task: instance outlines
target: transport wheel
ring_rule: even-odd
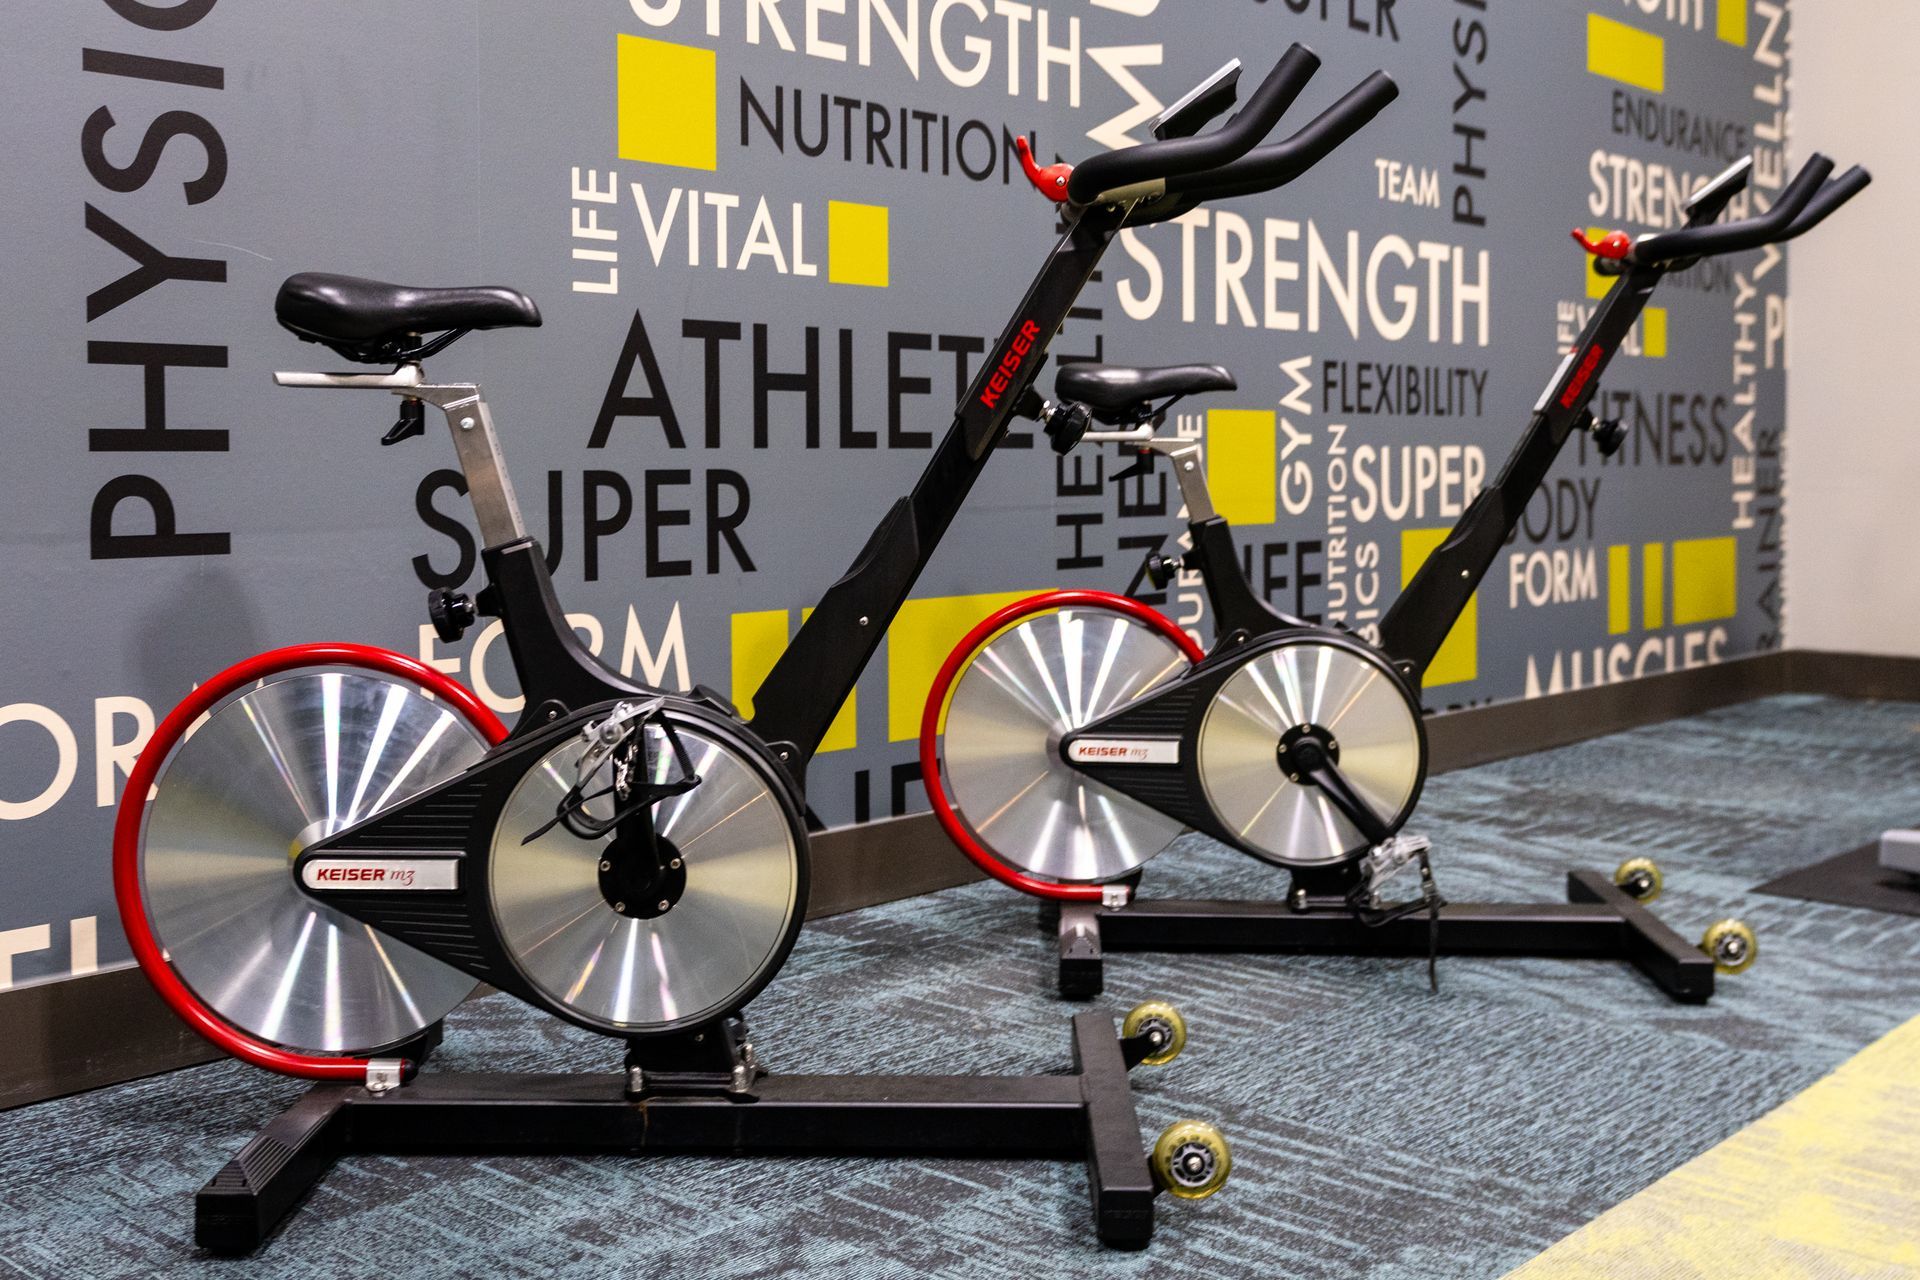
[[[1171,622],[1130,600],[1091,591],[1036,596],[1001,612],[999,629],[976,628],[973,648],[951,683],[939,759],[963,849],[969,840],[1000,861],[1031,875],[1072,884],[1099,884],[1121,879],[1163,850],[1184,830],[1184,824],[1069,767],[1058,749],[1062,737],[1187,671],[1200,652]],[[1055,600],[1081,601],[1068,608]]]
[[[156,733],[128,785],[116,834],[116,889],[135,954],[171,1004],[184,984],[190,1023],[244,1058],[248,1044],[272,1046],[298,1054],[363,1055],[400,1044],[441,1019],[475,989],[475,979],[306,896],[295,883],[294,860],[308,845],[458,773],[478,760],[504,729],[459,687],[411,678],[412,660],[355,646],[308,646],[251,659],[206,683]],[[302,652],[333,653],[370,665],[299,664]],[[298,1072],[298,1065],[254,1058],[259,1064]],[[218,1024],[243,1033],[232,1045]]]
[[[618,1035],[661,1035],[736,1011],[770,980],[791,950],[805,906],[806,837],[803,817],[774,777],[774,765],[747,746],[746,738],[715,722],[680,712],[666,712],[700,782],[686,793],[659,802],[652,812],[656,838],[677,867],[672,897],[645,904],[612,903],[602,891],[599,868],[613,834],[587,840],[552,820],[574,782],[585,740],[576,732],[529,768],[510,795],[495,826],[490,857],[490,895],[502,942],[522,974],[544,995],[593,1027]],[[663,727],[656,720],[647,725],[647,755],[665,782],[675,765]],[[611,788],[611,758],[582,790],[592,793]],[[591,817],[611,817],[610,800],[587,805]]]
[[[1730,918],[1718,921],[1708,927],[1700,944],[1701,949],[1714,961],[1716,972],[1729,975],[1739,973],[1751,967],[1757,958],[1757,938],[1752,928],[1742,921]]]
[[[1645,857],[1634,857],[1623,861],[1613,872],[1613,882],[1630,896],[1641,902],[1651,902],[1661,895],[1664,885],[1663,873],[1653,859]]]
[[[1169,1125],[1159,1136],[1152,1149],[1150,1164],[1156,1182],[1170,1194],[1183,1199],[1202,1199],[1218,1191],[1228,1179],[1232,1163],[1230,1150],[1224,1136],[1212,1124],[1184,1119]]]
[[[1139,1035],[1149,1036],[1157,1048],[1141,1060],[1144,1065],[1163,1065],[1176,1059],[1186,1046],[1188,1033],[1184,1018],[1172,1004],[1159,1001],[1148,1001],[1137,1005],[1126,1014],[1122,1024],[1122,1036],[1129,1038]]]

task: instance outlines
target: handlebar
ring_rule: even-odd
[[[1865,168],[1855,165],[1838,178],[1825,183],[1791,223],[1781,240],[1796,238],[1816,226],[1839,207],[1866,188],[1871,182],[1871,175]]]
[[[1636,265],[1652,265],[1746,250],[1781,241],[1810,228],[1866,185],[1864,170],[1854,170],[1834,185],[1836,189],[1803,226],[1795,227],[1824,186],[1834,163],[1816,152],[1776,199],[1772,207],[1763,215],[1723,225],[1706,225],[1650,234],[1636,239],[1626,261]]]
[[[1076,167],[1068,180],[1067,194],[1075,204],[1084,205],[1119,197],[1130,189],[1226,166],[1242,157],[1266,137],[1320,66],[1317,56],[1297,42],[1288,49],[1242,109],[1217,130],[1205,135],[1158,140],[1095,155]]]
[[[1251,194],[1275,188],[1294,180],[1352,137],[1398,96],[1399,90],[1392,78],[1383,71],[1376,71],[1286,141],[1255,149],[1231,162],[1203,172],[1168,178],[1168,195],[1185,195],[1202,200]]]

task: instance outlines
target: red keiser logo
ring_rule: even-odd
[[[1587,385],[1593,373],[1604,357],[1604,350],[1596,345],[1585,356],[1569,381],[1559,400],[1561,407],[1571,409],[1578,400],[1580,395]]]
[[[979,401],[989,409],[996,408],[998,399],[1012,384],[1013,377],[1025,361],[1040,333],[1037,324],[1030,320],[1023,322],[1020,329],[1002,356],[999,365],[988,381]]]

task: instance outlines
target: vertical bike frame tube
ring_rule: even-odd
[[[1646,304],[1665,269],[1658,267],[1633,267],[1617,281],[1544,391],[1524,436],[1493,483],[1476,497],[1444,542],[1429,557],[1381,620],[1379,645],[1416,686],[1552,466],[1570,434],[1592,420],[1587,408],[1599,377]]]
[[[1062,237],[987,358],[914,490],[889,510],[846,574],[829,588],[754,695],[753,731],[774,746],[797,776],[804,769],[961,506],[1038,373],[1048,347],[1124,221],[1130,206],[1101,205],[1086,210]]]
[[[1254,593],[1240,562],[1229,523],[1214,510],[1203,464],[1203,450],[1199,440],[1149,437],[1138,439],[1129,432],[1088,433],[1083,440],[1136,445],[1142,454],[1162,454],[1172,468],[1186,510],[1192,547],[1189,563],[1198,567],[1215,623],[1214,652],[1276,630],[1305,627],[1310,624],[1274,608]]]

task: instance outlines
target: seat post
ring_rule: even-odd
[[[1131,431],[1088,432],[1081,438],[1084,443],[1116,443],[1157,452],[1170,459],[1186,507],[1188,522],[1196,524],[1214,517],[1215,513],[1202,461],[1202,445],[1197,439],[1153,436],[1151,426]]]
[[[527,534],[510,478],[504,466],[490,411],[477,384],[429,384],[409,389],[408,394],[439,407],[446,417],[476,515],[483,546],[492,547],[524,539]]]

